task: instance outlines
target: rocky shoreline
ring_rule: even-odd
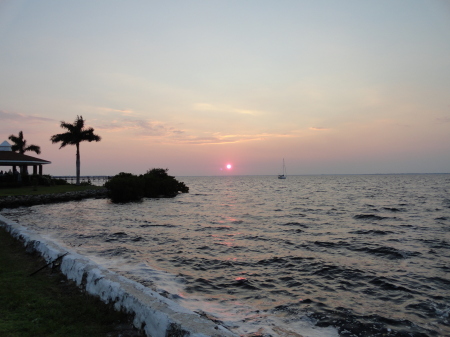
[[[0,210],[4,208],[15,208],[25,206],[30,206],[44,204],[63,202],[79,200],[90,198],[107,198],[107,188],[101,189],[96,189],[81,191],[50,194],[38,195],[7,196],[7,197],[0,198]]]

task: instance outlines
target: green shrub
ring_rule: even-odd
[[[155,168],[142,175],[137,176],[130,173],[121,173],[115,176],[105,183],[105,186],[108,190],[108,194],[113,202],[119,202],[136,201],[141,199],[144,197],[154,198],[159,197],[174,197],[179,193],[188,193],[189,189],[184,183],[177,181],[174,177],[167,174],[168,169]]]

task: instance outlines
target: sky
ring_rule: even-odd
[[[256,0],[199,0],[147,1],[87,0],[68,1],[50,0],[0,0],[0,142],[22,131],[27,142],[41,146],[42,154],[26,153],[53,162],[44,167],[44,173],[55,175],[75,175],[75,146],[61,148],[49,141],[52,135],[63,132],[61,121],[72,123],[79,114],[102,138],[101,142],[81,143],[81,175],[112,175],[122,172],[141,174],[152,168],[167,168],[172,176],[229,175],[278,175],[284,158],[288,175],[329,174],[450,173],[450,0],[284,0],[278,1]]]

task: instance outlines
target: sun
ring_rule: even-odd
[[[231,164],[227,164],[226,167],[228,170],[232,169],[232,165]]]

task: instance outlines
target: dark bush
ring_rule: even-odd
[[[105,186],[108,190],[108,194],[113,202],[123,202],[140,200],[143,197],[155,198],[156,197],[174,197],[179,193],[188,193],[189,189],[184,183],[177,181],[174,177],[167,174],[168,169],[158,169],[160,168],[147,171],[147,173],[138,176],[128,173],[121,173],[115,176],[105,183]]]
[[[52,176],[48,175],[28,175],[30,176],[26,176],[28,181],[28,185],[50,186],[57,185],[67,185],[69,184],[66,180],[57,178],[52,178]]]
[[[140,178],[130,173],[121,172],[117,175],[113,177],[105,183],[105,186],[108,190],[108,197],[114,202],[121,202],[136,201],[141,200],[144,195],[143,187]]]
[[[2,187],[6,188],[20,186],[20,183],[17,182],[15,178],[12,174],[4,174],[0,175],[0,187]]]
[[[89,177],[87,181],[80,182],[80,186],[92,186],[92,182],[91,181]]]
[[[174,177],[167,174],[168,169],[153,169],[148,171],[145,175],[140,176],[143,182],[144,188],[144,196],[149,198],[160,197],[173,197],[180,193],[188,193],[189,189],[184,183],[177,181]]]
[[[33,175],[31,176],[30,177],[30,181],[31,181],[33,185],[48,186],[54,185],[51,176],[47,175]]]
[[[67,185],[70,183],[68,182],[64,179],[54,178],[51,179],[52,183],[52,184],[57,185]]]
[[[17,182],[0,182],[0,188],[13,188],[22,186],[21,183]]]

